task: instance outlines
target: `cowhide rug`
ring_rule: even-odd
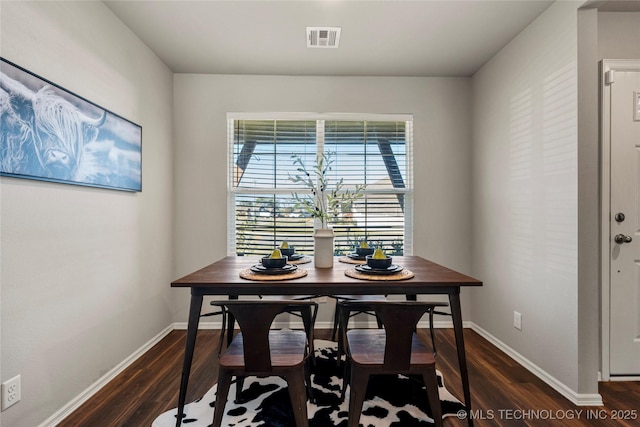
[[[420,380],[400,375],[371,377],[359,424],[368,427],[421,427],[433,424],[425,389]],[[238,427],[295,427],[291,406],[285,381],[276,377],[264,378],[250,377],[245,380],[242,395],[247,402],[234,405],[235,383],[231,387],[222,425]],[[315,403],[308,403],[308,415],[310,419],[310,427],[346,427],[348,412],[348,388],[346,401],[340,402],[339,398],[343,373],[336,363],[337,349],[335,342],[320,340],[315,340],[317,363],[312,379]],[[212,424],[216,389],[215,384],[202,398],[195,402],[185,405],[185,414],[182,425],[190,427],[206,427]],[[438,371],[439,393],[444,417],[455,416],[458,411],[465,408],[460,401],[450,394],[444,385],[442,375]],[[153,422],[152,427],[175,427],[177,408],[162,414]]]

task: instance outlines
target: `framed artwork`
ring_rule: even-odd
[[[141,156],[142,128],[135,124],[59,86],[0,57],[0,175],[129,191],[141,191]]]

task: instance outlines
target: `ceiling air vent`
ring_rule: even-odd
[[[307,48],[336,48],[339,46],[339,42],[341,31],[341,27],[307,27]]]

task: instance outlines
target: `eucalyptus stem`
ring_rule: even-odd
[[[297,166],[298,174],[294,175],[289,174],[289,180],[303,185],[311,191],[311,195],[300,195],[296,193],[291,194],[296,202],[295,209],[301,208],[312,217],[320,220],[322,228],[326,228],[332,218],[337,218],[346,206],[351,206],[354,201],[363,196],[364,185],[356,185],[354,191],[342,191],[344,184],[343,177],[336,183],[334,189],[329,192],[329,173],[332,169],[334,152],[317,155],[314,167],[310,171],[298,155],[292,155],[293,164]]]

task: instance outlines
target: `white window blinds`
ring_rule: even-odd
[[[314,221],[300,209],[296,209],[293,193],[304,194],[309,192],[303,186],[294,183],[288,178],[299,173],[292,157],[297,155],[310,169],[315,164],[316,156],[328,152],[333,161],[329,176],[330,188],[342,177],[345,189],[353,190],[358,185],[365,185],[364,196],[342,210],[330,223],[336,234],[335,245],[336,255],[352,252],[355,245],[365,239],[371,244],[382,247],[389,255],[412,254],[412,164],[411,159],[412,121],[404,116],[397,120],[388,120],[396,116],[385,116],[375,120],[327,117],[295,119],[281,118],[246,118],[230,115],[228,120],[229,132],[229,253],[241,255],[265,255],[284,241],[296,246],[297,252],[311,254],[313,250],[313,237]]]

